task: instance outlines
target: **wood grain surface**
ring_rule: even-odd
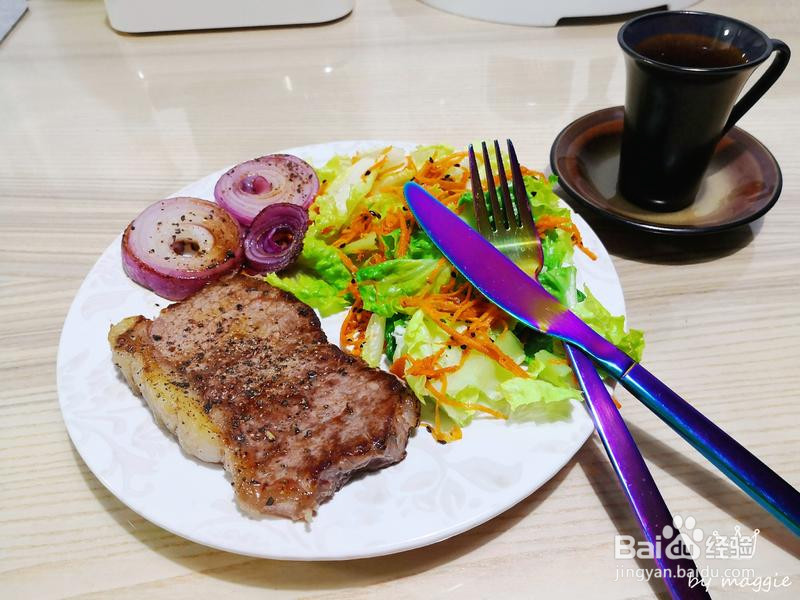
[[[340,563],[285,563],[227,554],[183,540],[143,520],[106,491],[73,450],[58,409],[54,367],[60,329],[72,297],[97,256],[142,207],[223,166],[286,147],[342,139],[383,138],[464,144],[474,139],[511,136],[527,165],[546,167],[550,143],[563,126],[584,112],[623,102],[624,68],[615,37],[620,19],[599,19],[546,29],[494,25],[448,15],[411,0],[360,0],[351,16],[323,26],[132,36],[111,31],[99,0],[30,1],[30,11],[0,46],[0,539],[0,595],[4,598],[242,598],[489,597],[646,598],[666,595],[662,583],[618,576],[618,569],[650,567],[648,561],[614,560],[613,537],[637,528],[600,444],[594,436],[550,483],[507,513],[463,535],[427,548],[388,557]],[[785,180],[782,198],[768,216],[745,230],[713,238],[679,241],[636,235],[593,222],[614,257],[626,295],[630,323],[648,332],[645,363],[796,486],[800,486],[800,388],[797,363],[800,352],[800,150],[800,70],[795,59],[777,85],[739,124],[768,145],[782,166]],[[758,577],[789,577],[790,587],[770,589],[768,598],[797,598],[800,593],[800,543],[630,396],[620,393],[624,414],[673,512],[693,517],[706,533],[761,530],[751,561],[700,560],[708,568],[751,568]],[[790,1],[700,2],[698,9],[732,14],[800,49],[800,4]],[[752,586],[728,585],[712,580],[714,598],[747,598],[757,594]]]

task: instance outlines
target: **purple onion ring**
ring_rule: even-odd
[[[286,154],[272,154],[241,163],[223,174],[215,186],[214,195],[217,203],[224,207],[245,227],[250,226],[254,218],[267,206],[278,203],[291,203],[307,209],[315,198],[319,190],[319,180],[313,167],[298,157]]]
[[[306,209],[291,203],[274,203],[263,209],[254,219],[244,241],[245,260],[248,266],[259,273],[267,273],[281,271],[291,264],[300,253],[303,246],[303,239],[308,226],[308,215]]]
[[[238,224],[223,208],[209,201],[187,197],[177,197],[159,201],[149,206],[129,224],[122,237],[122,259],[124,272],[134,281],[163,297],[172,300],[182,300],[212,281],[238,268],[243,259],[242,232]]]

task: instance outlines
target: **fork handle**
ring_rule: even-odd
[[[755,500],[800,537],[800,493],[765,464],[637,362],[619,378],[620,383]]]
[[[673,518],[634,440],[592,362],[582,351],[571,345],[564,345],[584,394],[587,407],[610,460],[645,537],[655,548],[660,541],[663,547],[673,547],[674,540],[679,534],[676,528],[664,529],[672,524]],[[656,564],[664,575],[664,581],[672,597],[677,600],[692,600],[709,599],[710,597],[688,549],[683,546],[684,551],[676,555],[669,552],[655,552]],[[664,533],[672,531],[671,535]]]

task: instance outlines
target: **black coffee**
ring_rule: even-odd
[[[652,60],[676,66],[692,68],[720,68],[745,64],[747,60],[746,54],[740,49],[711,37],[697,34],[673,33],[654,35],[644,40],[634,47],[635,51]]]

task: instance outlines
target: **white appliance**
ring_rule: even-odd
[[[25,12],[27,9],[27,0],[0,0],[0,41],[2,41]]]
[[[555,26],[561,18],[618,15],[666,6],[671,10],[681,9],[696,3],[699,0],[420,0],[428,5],[451,13],[476,19],[516,25],[541,26]]]
[[[322,23],[344,17],[353,10],[354,0],[104,0],[110,24],[117,31],[128,33],[269,26]]]

